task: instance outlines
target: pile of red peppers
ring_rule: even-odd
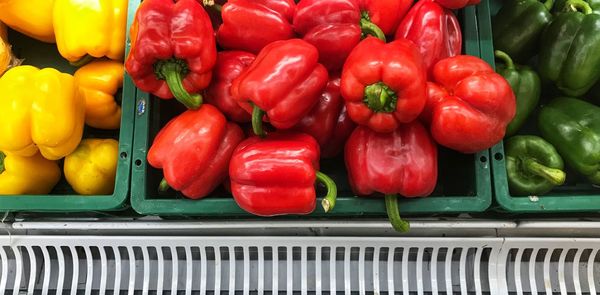
[[[437,145],[465,153],[475,153],[489,148],[500,141],[515,113],[515,98],[508,82],[479,57],[463,55],[460,25],[452,9],[477,4],[477,0],[361,0],[230,0],[224,3],[194,0],[144,0],[138,8],[130,33],[131,47],[125,66],[137,87],[162,99],[177,99],[189,109],[169,121],[156,136],[148,152],[149,165],[164,170],[160,190],[173,189],[192,199],[205,198],[224,182],[239,206],[251,214],[262,216],[312,213],[317,207],[315,183],[323,185],[328,191],[320,203],[326,213],[334,209],[337,192],[335,181],[319,170],[322,158],[343,157],[352,189],[357,196],[383,196],[392,227],[401,233],[409,230],[409,224],[400,218],[397,197],[426,197],[432,193],[437,183],[438,168]]]

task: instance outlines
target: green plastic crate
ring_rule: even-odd
[[[120,210],[129,207],[126,203],[130,190],[131,156],[134,124],[135,88],[129,76],[126,75],[121,93],[122,97],[122,114],[120,130],[116,131],[100,130],[85,126],[83,138],[113,138],[119,140],[119,151],[120,155],[117,170],[115,187],[112,195],[100,195],[82,196],[75,193],[64,178],[64,172],[62,179],[49,195],[25,195],[0,197],[0,212],[91,212]],[[9,40],[16,56],[24,60],[23,64],[32,65],[39,68],[52,67],[64,72],[73,74],[77,69],[60,56],[55,44],[50,44],[41,42],[11,30],[9,30]],[[139,4],[139,0],[130,0],[128,12],[130,20]],[[127,43],[126,50],[130,49]],[[62,159],[60,165],[62,171]]]
[[[594,212],[600,211],[600,188],[593,186],[575,172],[566,167],[567,177],[566,183],[541,196],[511,196],[508,185],[504,155],[503,143],[499,143],[491,149],[492,155],[492,168],[495,202],[495,209],[513,213],[543,213]],[[491,17],[501,8],[503,0],[483,0],[477,8],[479,17],[482,21],[479,29],[482,58],[494,66],[494,52],[492,37]],[[527,134],[540,135],[536,125],[537,113],[535,111],[517,134]],[[542,90],[541,105],[558,94],[556,90],[547,86]]]
[[[134,145],[134,162],[132,176],[132,192],[131,205],[139,214],[170,216],[237,217],[250,217],[250,215],[237,206],[231,195],[222,188],[218,188],[212,195],[200,200],[190,200],[171,190],[166,193],[160,194],[157,189],[162,176],[160,171],[149,166],[146,160],[147,152],[156,134],[165,123],[175,115],[184,110],[180,104],[173,100],[161,100],[138,90]],[[438,184],[433,194],[428,198],[400,199],[400,212],[405,215],[424,214],[452,214],[470,212],[482,212],[491,205],[491,176],[488,158],[490,153],[486,151],[473,155],[466,155],[439,148],[440,163]],[[343,158],[322,161],[321,170],[331,176],[338,185],[338,199],[334,210],[326,215],[320,205],[310,216],[319,217],[374,216],[381,217],[386,216],[385,206],[383,198],[358,198],[351,192],[347,179]],[[477,29],[477,19],[474,6],[459,12],[463,28],[464,48],[466,52],[479,57],[479,43]],[[324,192],[319,190],[318,195],[323,196]]]

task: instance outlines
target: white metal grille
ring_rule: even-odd
[[[18,294],[22,292],[41,294],[198,294],[226,293],[256,294],[271,293],[301,294],[344,293],[387,293],[391,291],[401,294],[497,294],[497,257],[501,250],[503,238],[426,238],[306,237],[153,237],[83,236],[0,236],[0,294]]]
[[[307,237],[132,237],[106,236],[0,236],[0,294],[262,294],[266,293],[299,294],[341,293],[346,294],[374,294],[394,292],[400,294],[595,294],[600,288],[600,239],[536,238],[439,238]]]

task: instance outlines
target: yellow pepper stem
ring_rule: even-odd
[[[0,174],[1,174],[5,171],[4,160],[6,156],[3,152],[0,151]]]
[[[183,87],[183,80],[188,72],[188,67],[185,61],[178,59],[170,59],[168,60],[162,60],[155,63],[154,68],[155,75],[160,79],[165,80],[171,92],[176,99],[190,109],[198,109],[201,105],[203,100],[201,94],[191,94]]]
[[[75,67],[81,67],[91,62],[95,59],[93,56],[89,55],[85,55],[85,56],[78,60],[73,62],[70,62],[70,66],[71,65]]]

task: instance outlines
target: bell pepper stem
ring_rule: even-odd
[[[410,229],[410,223],[404,220],[400,217],[397,198],[397,194],[391,194],[389,195],[385,195],[386,213],[387,211],[388,218],[393,228],[397,231],[403,233],[407,233]]]
[[[263,129],[263,116],[265,115],[265,111],[264,111],[257,106],[253,104],[252,120],[252,124],[253,132],[258,136],[262,138],[263,138],[267,135],[266,134]]]
[[[0,150],[0,174],[2,174],[5,170],[4,161],[6,157],[6,155],[2,152]]]
[[[213,9],[218,12],[221,12],[223,6],[217,3],[216,4],[214,0],[203,0],[203,6],[212,8]]]
[[[552,8],[554,4],[554,1],[552,0],[546,0],[543,4],[548,11],[550,11]]]
[[[159,184],[158,189],[159,192],[166,192],[170,187],[165,178],[163,178]]]
[[[324,185],[327,189],[327,193],[323,200],[322,200],[321,204],[323,208],[326,213],[331,211],[335,207],[337,194],[337,187],[334,181],[330,177],[325,174],[321,172],[317,171],[316,174],[317,180]]]
[[[158,61],[154,66],[155,68],[155,73],[159,79],[164,79],[166,82],[171,92],[176,99],[190,109],[198,109],[201,105],[203,100],[201,95],[197,94],[191,94],[183,87],[183,79],[188,70],[185,61],[174,59]]]
[[[512,59],[509,55],[504,52],[499,50],[495,50],[494,53],[495,57],[502,61],[506,66],[507,69],[515,69],[515,67],[514,63]]]
[[[365,87],[364,94],[365,98],[364,101],[370,109],[376,112],[392,112],[396,109],[397,97],[394,91],[390,89],[387,85],[381,82],[377,82],[379,83],[372,84]]]
[[[523,161],[523,166],[526,171],[534,175],[542,177],[550,182],[555,185],[561,185],[565,182],[566,178],[566,173],[559,169],[551,168],[541,164],[537,161],[533,159],[529,158]]]
[[[367,34],[375,37],[383,41],[384,42],[386,42],[386,37],[384,33],[379,27],[369,20],[368,15],[367,13],[367,17],[362,17],[360,21],[360,25],[362,33],[361,36],[362,38],[366,38]]]
[[[593,10],[588,3],[582,0],[568,0],[565,5],[567,7],[573,11],[580,11],[584,14],[589,14],[593,13]]]
[[[85,55],[85,56],[76,61],[72,62],[68,62],[71,63],[69,64],[75,67],[81,67],[89,63],[95,59],[93,56],[89,55]]]

